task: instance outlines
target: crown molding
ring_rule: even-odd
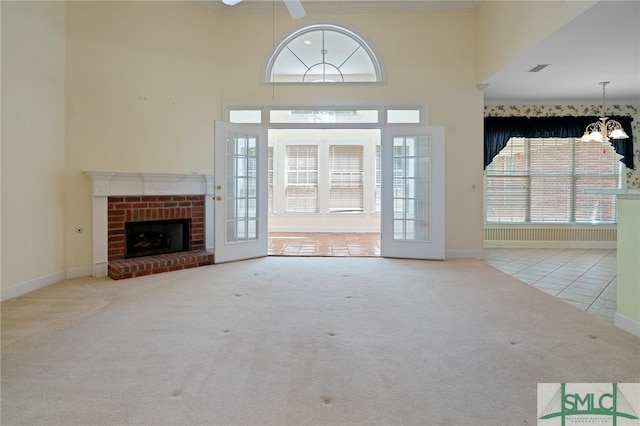
[[[428,12],[457,12],[476,11],[483,1],[479,0],[458,1],[404,0],[395,1],[383,0],[350,0],[346,1],[324,0],[312,0],[308,1],[302,0],[303,6],[308,14],[357,13],[405,13]],[[281,0],[245,0],[234,6],[224,5],[221,0],[190,0],[194,3],[222,14],[286,14],[289,13]]]

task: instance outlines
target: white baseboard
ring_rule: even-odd
[[[66,270],[66,279],[70,279],[84,277],[93,275],[92,274],[92,268],[88,266],[86,267],[81,267],[71,268]]]
[[[640,321],[629,317],[618,312],[615,312],[614,317],[614,325],[619,328],[637,337],[640,337]]]
[[[31,292],[68,279],[90,276],[92,272],[91,267],[78,267],[56,272],[7,287],[0,289],[0,301],[3,301],[19,297]]]
[[[450,258],[463,258],[484,259],[484,250],[448,250],[445,254],[445,258],[449,259]]]
[[[6,288],[1,288],[1,293],[0,300],[3,301],[24,295],[31,292],[55,283],[62,281],[66,278],[66,271],[59,271],[54,273],[50,274],[17,284]]]

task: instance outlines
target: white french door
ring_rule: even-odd
[[[445,151],[443,126],[403,126],[384,128],[382,132],[381,151],[381,180],[382,184],[381,197],[381,256],[386,257],[424,259],[445,259],[445,238],[444,171]]]
[[[259,257],[268,256],[267,208],[267,129],[253,125],[242,125],[216,121],[214,127],[214,263],[221,263]]]

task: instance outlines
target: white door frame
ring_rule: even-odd
[[[316,128],[327,129],[362,129],[373,128],[382,130],[384,143],[384,133],[395,128],[414,128],[415,130],[428,125],[428,103],[407,102],[403,103],[342,103],[330,102],[306,104],[290,103],[245,103],[237,103],[232,102],[223,104],[223,113],[226,120],[233,120],[232,112],[243,111],[251,111],[255,113],[252,120],[259,116],[259,120],[250,122],[272,129],[302,129],[307,128],[312,129]],[[275,110],[320,110],[377,110],[377,122],[357,123],[289,123],[271,122],[271,112]],[[437,225],[441,234],[436,235],[437,241],[428,242],[430,244],[441,244],[441,250],[428,250],[427,257],[409,256],[417,258],[444,259],[444,195],[442,195],[442,202],[439,206],[442,210],[442,222]],[[413,124],[390,122],[389,118],[391,110],[419,110],[419,121]],[[440,130],[436,130],[442,142],[442,176],[438,180],[442,186],[442,194],[444,194],[444,127],[440,126]],[[441,251],[442,255],[432,255]],[[381,222],[381,238],[383,228]],[[383,221],[385,216],[380,214]],[[385,252],[383,247],[383,257]]]
[[[214,127],[214,264],[259,257],[268,256],[267,171],[267,128],[253,125],[238,124],[216,121]]]

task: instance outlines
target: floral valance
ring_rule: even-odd
[[[588,124],[598,121],[598,117],[574,117],[570,116],[560,117],[496,117],[490,116],[485,118],[484,125],[484,168],[488,166],[496,155],[505,147],[510,138],[514,137],[537,138],[581,138]],[[633,142],[633,137],[631,125],[633,118],[620,116],[609,117],[619,122],[629,137],[628,139],[610,141],[616,152],[622,156],[620,160],[628,169],[634,169]]]

